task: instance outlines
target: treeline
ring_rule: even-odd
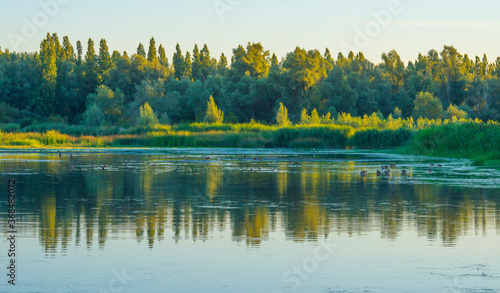
[[[58,122],[91,126],[114,125],[126,127],[137,125],[142,107],[148,103],[162,124],[202,121],[207,109],[207,101],[211,95],[224,114],[224,122],[229,123],[256,121],[269,124],[276,124],[276,115],[281,103],[285,106],[293,123],[301,121],[305,109],[306,113],[316,112],[319,116],[334,118],[343,113],[359,116],[376,112],[382,117],[423,117],[433,119],[457,117],[500,121],[500,57],[490,64],[486,56],[473,58],[460,54],[453,46],[445,46],[441,53],[432,50],[405,65],[395,50],[383,54],[381,63],[375,64],[366,59],[362,53],[350,52],[346,57],[340,52],[335,59],[327,48],[323,54],[316,50],[306,50],[298,47],[280,60],[257,42],[233,49],[230,65],[225,55],[215,58],[205,44],[201,49],[196,45],[192,51],[183,52],[178,44],[171,60],[167,58],[165,46],[157,45],[153,37],[147,49],[140,43],[134,55],[109,50],[105,39],[100,40],[97,51],[93,40],[89,38],[84,55],[82,42],[78,41],[75,48],[66,35],[60,43],[58,34],[48,34],[41,43],[39,53],[15,53],[0,49],[0,123],[19,122],[23,128],[38,122]]]

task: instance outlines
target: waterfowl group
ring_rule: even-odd
[[[433,163],[430,164],[431,167],[428,171],[428,173],[432,173],[433,171],[433,167],[436,165]],[[437,166],[438,168],[442,168],[442,165],[441,164],[437,164]]]
[[[380,167],[382,171],[376,169],[376,173],[375,173],[377,177],[382,176],[380,175],[390,176],[391,172],[391,168],[392,169],[396,168],[396,164],[392,163],[387,166],[388,165],[383,165]],[[429,174],[434,172],[434,167],[440,168],[444,167],[440,164],[429,163],[430,168],[427,171]],[[408,171],[404,169],[400,171],[401,176],[406,176],[408,175]],[[364,177],[368,175],[368,171],[363,171],[359,173],[361,174],[360,175]]]
[[[392,163],[389,165],[382,165],[381,168],[382,171],[378,170],[376,170],[376,173],[375,173],[377,177],[382,176],[380,175],[390,176],[391,172],[391,168],[396,168],[396,164]],[[368,175],[368,172],[366,171],[362,171],[361,170],[360,175],[364,177]],[[406,170],[402,170],[401,173],[402,176],[406,176],[407,175],[407,171]]]

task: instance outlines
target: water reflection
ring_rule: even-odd
[[[403,230],[415,231],[419,236],[446,246],[453,246],[462,236],[473,235],[486,236],[488,230],[500,232],[499,192],[498,188],[456,187],[448,185],[424,184],[426,163],[421,161],[405,163],[411,175],[407,178],[394,172],[391,176],[359,176],[359,170],[368,169],[372,174],[382,159],[359,156],[353,159],[338,160],[330,154],[312,160],[309,155],[279,157],[273,154],[266,154],[264,158],[241,156],[212,156],[210,160],[198,155],[160,155],[151,156],[136,154],[77,154],[60,158],[57,154],[36,153],[26,154],[4,153],[0,162],[0,190],[6,190],[6,179],[15,176],[18,182],[20,221],[28,223],[21,233],[36,234],[47,255],[65,252],[69,244],[104,247],[108,239],[129,237],[132,230],[139,244],[145,242],[152,248],[162,241],[189,239],[196,241],[209,241],[216,231],[229,232],[235,241],[244,243],[250,247],[259,247],[263,241],[269,241],[270,233],[283,232],[290,241],[313,241],[332,233],[360,237],[372,231],[380,231],[381,238],[396,239]],[[455,168],[434,175],[449,179]],[[1,226],[5,224],[5,205],[2,204]]]

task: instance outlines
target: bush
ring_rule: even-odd
[[[20,129],[20,125],[15,123],[10,123],[6,124],[0,124],[0,131],[7,132],[18,132]]]
[[[451,104],[450,105],[446,111],[445,112],[444,118],[447,119],[451,119],[454,117],[459,120],[462,119],[467,119],[468,117],[467,113],[463,110],[461,110]]]
[[[140,106],[140,115],[137,121],[137,125],[140,127],[152,127],[157,124],[159,123],[159,121],[157,117],[148,103],[145,103],[144,106]]]
[[[207,123],[215,123],[219,124],[223,122],[224,118],[224,114],[216,105],[212,96],[210,96],[208,101],[207,104],[207,109],[203,121]]]
[[[280,103],[280,106],[277,113],[276,118],[277,125],[280,127],[287,127],[292,126],[292,124],[288,116],[288,112],[287,108],[282,104],[284,103]]]

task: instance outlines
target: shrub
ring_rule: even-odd
[[[459,120],[462,119],[467,119],[467,113],[463,110],[461,110],[451,104],[450,105],[446,111],[445,112],[444,118],[447,119],[451,119],[454,117]]]
[[[292,124],[288,117],[288,112],[287,108],[282,104],[284,103],[280,103],[280,106],[277,113],[276,117],[277,125],[280,127],[287,127],[292,125]]]
[[[207,104],[207,108],[204,119],[203,121],[207,123],[222,123],[224,119],[224,114],[216,105],[212,96],[210,96],[208,101]]]
[[[0,131],[7,132],[18,132],[20,129],[20,125],[15,123],[10,123],[6,124],[0,124]]]
[[[137,121],[137,125],[140,127],[152,127],[157,124],[159,123],[159,121],[152,109],[147,102],[144,105],[140,107],[140,115]]]

